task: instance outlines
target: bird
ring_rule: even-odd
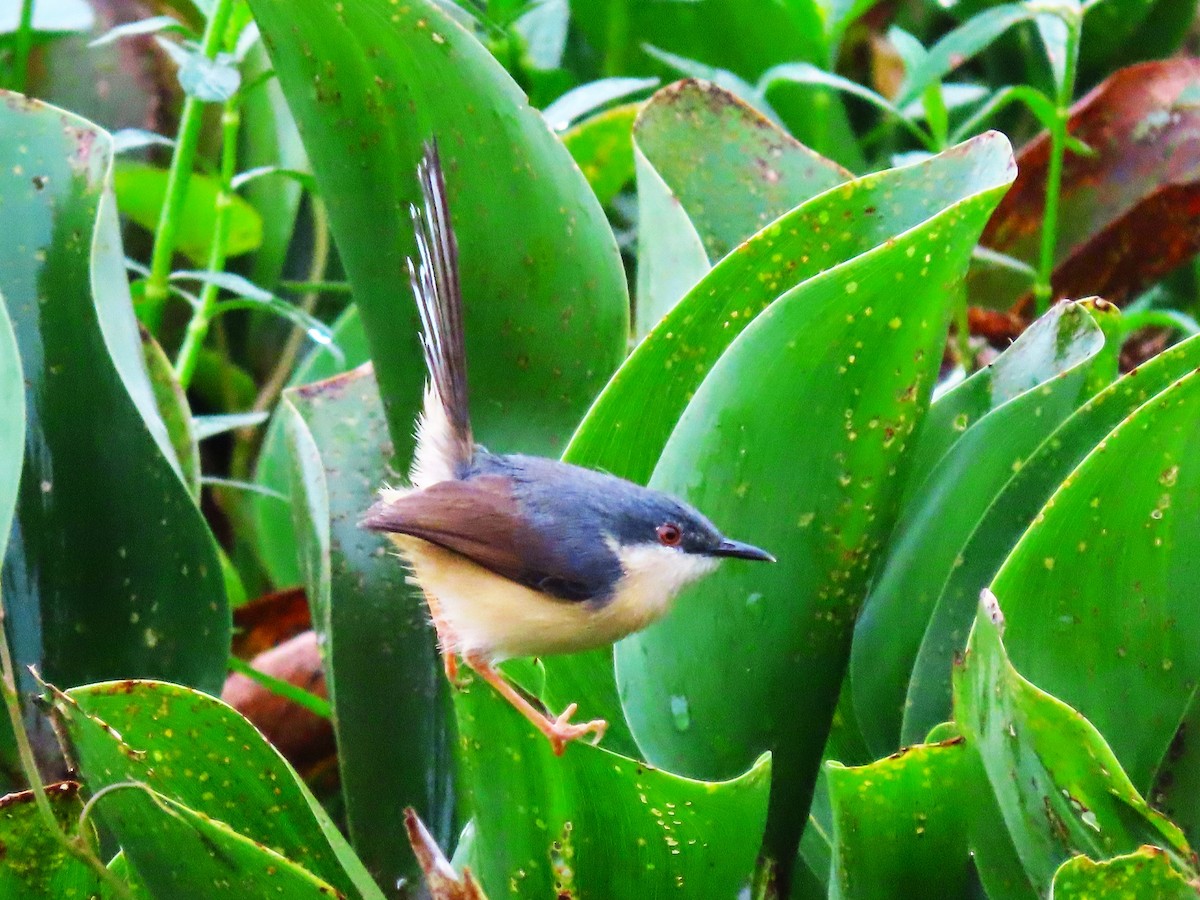
[[[608,724],[602,718],[574,724],[575,702],[554,717],[536,706],[500,674],[496,664],[508,659],[573,653],[609,645],[663,617],[682,588],[711,572],[724,557],[774,562],[772,555],[755,546],[726,538],[705,516],[682,500],[618,477],[549,458],[491,452],[475,442],[470,419],[459,256],[437,144],[427,140],[416,172],[423,205],[409,204],[418,258],[407,258],[408,279],[420,320],[420,342],[428,375],[415,428],[416,443],[407,486],[382,488],[360,525],[388,535],[425,598],[449,680],[457,685],[458,656],[547,737],[555,754],[560,756],[569,742],[591,733],[598,744]]]

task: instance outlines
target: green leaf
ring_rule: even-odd
[[[964,768],[969,750],[960,736],[942,742],[911,747],[867,766],[848,768],[833,761],[825,766],[833,810],[834,877],[841,900],[965,897],[970,873],[967,842],[971,808],[967,799],[968,778]]]
[[[919,486],[910,489],[886,556],[855,628],[851,674],[857,717],[874,752],[885,753],[899,747],[906,688],[931,612],[970,535],[997,496],[1048,435],[1088,398],[1090,365],[1104,346],[1104,334],[1082,304],[1059,304],[1026,331],[998,360],[934,403],[917,446],[912,478]],[[954,441],[932,468],[920,455],[923,448]],[[928,727],[915,735],[910,727],[904,738],[909,742],[921,739]]]
[[[1007,483],[975,527],[961,554],[961,563],[951,570],[927,626],[911,677],[904,735],[915,735],[947,715],[950,698],[949,666],[955,655],[964,649],[975,611],[979,589],[993,578],[1009,553],[1045,503],[1078,464],[1116,425],[1169,384],[1200,365],[1200,340],[1193,338],[1169,349],[1094,396],[1054,432]]]
[[[1176,865],[1187,871],[1191,852],[1181,832],[1143,801],[1099,731],[1081,713],[1030,683],[1010,663],[1001,637],[1004,620],[994,597],[985,591],[964,663],[954,671],[955,715],[969,743],[977,749],[1015,850],[1034,888],[1046,893],[1060,864],[1078,852],[1100,859],[1134,851],[1145,842],[1166,848]]]
[[[1191,463],[1200,449],[1200,377],[1190,372],[1145,404],[1104,438],[1052,496],[992,581],[1008,620],[1008,645],[1014,661],[1028,677],[1084,713],[1108,738],[1134,783],[1146,789],[1172,741],[1200,678],[1200,649],[1184,637],[1200,629],[1200,609],[1196,603],[1195,538],[1200,532],[1200,469]]]
[[[241,897],[271,897],[283,900],[324,899],[340,895],[334,887],[269,847],[241,833],[220,820],[195,811],[140,783],[116,784],[97,801],[96,813],[124,848],[124,856],[141,889],[156,897],[209,898],[217,890]]]
[[[247,720],[218,700],[177,685],[146,681],[124,681],[90,685],[52,694],[55,719],[69,741],[73,757],[90,791],[130,782],[140,782],[171,803],[175,813],[185,808],[194,814],[185,818],[194,828],[197,820],[217,820],[251,842],[259,843],[313,873],[347,895],[383,899],[322,808],[288,764]],[[97,804],[96,814],[105,826],[117,830],[125,819],[121,806],[141,802],[144,791],[119,789]],[[148,862],[163,853],[142,843],[142,838],[122,844],[139,874],[152,887]]]
[[[397,810],[414,806],[444,846],[451,840],[454,815],[453,728],[442,667],[422,594],[406,583],[406,570],[395,557],[385,536],[357,527],[380,484],[395,480],[386,467],[389,451],[387,427],[373,374],[363,368],[320,382],[286,391],[282,407],[291,465],[291,494],[313,618],[326,665],[326,681],[336,713],[334,719],[347,820],[355,848],[380,885],[419,881],[420,872],[407,848],[405,825]]]
[[[5,850],[0,856],[0,896],[8,898],[86,898],[95,896],[99,888],[98,877],[87,865],[67,852],[62,843],[47,832],[47,824],[37,807],[33,793],[26,791],[0,796],[0,846]],[[78,795],[79,785],[73,781],[46,785],[47,797],[59,825],[69,834],[77,830],[82,804]],[[90,825],[85,826],[93,840]]]
[[[467,862],[491,897],[651,897],[684,896],[701,900],[733,898],[748,881],[760,844],[766,813],[771,764],[765,755],[735,780],[715,784],[689,780],[583,743],[572,744],[561,758],[554,756],[545,738],[487,684],[477,680],[456,694],[461,750],[461,779],[474,823],[474,834]]]
[[[1082,855],[1073,857],[1063,864],[1055,874],[1051,892],[1055,900],[1136,900],[1140,898],[1156,898],[1160,900],[1194,900],[1197,891],[1170,863],[1168,856],[1161,848],[1145,846],[1132,853],[1097,862]]]
[[[142,163],[122,160],[116,164],[113,181],[120,213],[145,229],[153,231],[157,225],[166,191],[168,171]],[[178,250],[195,264],[202,265],[206,263],[213,234],[219,184],[215,178],[194,172],[189,180],[178,236]],[[229,207],[228,255],[234,257],[255,249],[262,243],[263,223],[257,211],[243,199],[235,195]]]
[[[910,437],[921,422],[940,360],[955,293],[983,224],[1013,176],[1011,152],[1003,137],[987,136],[929,162],[924,174],[961,164],[960,178],[937,181],[933,214],[905,232],[789,289],[743,331],[716,362],[675,426],[649,484],[694,503],[727,532],[775,552],[779,564],[757,567],[735,561],[685,593],[665,620],[617,644],[616,665],[622,700],[634,734],[650,761],[698,777],[725,777],[768,748],[775,754],[768,849],[783,866],[793,860],[849,651],[851,629],[877,554],[893,525]],[[791,215],[799,215],[834,197],[863,202],[863,184],[854,182],[814,199]],[[763,397],[786,398],[795,415],[781,416],[778,403],[763,403]],[[831,219],[840,230],[860,219],[853,213]],[[805,691],[794,690],[798,673],[803,673]],[[681,705],[690,712],[684,723],[676,713]]]
[[[634,164],[632,136],[634,122],[641,104],[626,104],[603,112],[589,118],[563,133],[562,138],[564,144],[590,184],[598,200],[603,204],[609,203],[634,177]]]
[[[300,584],[304,576],[298,562],[298,542],[289,504],[268,494],[253,499],[255,541],[260,558],[273,583],[280,587]],[[356,306],[351,305],[338,317],[332,328],[332,342],[342,350],[345,360],[340,360],[325,346],[314,347],[302,360],[289,380],[290,385],[312,383],[360,365],[369,359],[367,341]],[[256,463],[255,483],[276,495],[288,496],[290,489],[289,464],[282,415],[276,414],[271,419]]]
[[[993,133],[910,167],[875,173],[820,194],[768,227],[722,261],[675,308],[635,350],[596,401],[564,456],[567,461],[608,471],[640,483],[648,481],[677,420],[722,353],[775,298],[821,274],[890,241],[979,190],[981,184],[995,183],[1011,176],[1011,151],[1005,138]],[[564,702],[578,702],[585,715],[618,720],[608,650],[546,661],[550,697]],[[798,514],[791,510],[780,520],[792,523]],[[858,308],[872,305],[850,295]],[[828,241],[813,242],[813,235],[827,236]],[[855,227],[833,229],[845,221]]]
[[[159,344],[148,331],[140,327],[139,331],[147,371],[157,406],[170,440],[173,454],[167,458],[180,473],[194,500],[200,501],[200,459],[198,443],[199,437],[186,396],[170,361]]]
[[[173,453],[150,386],[126,282],[111,186],[111,154],[107,134],[59,109],[9,96],[0,101],[0,130],[9,138],[0,144],[0,197],[9,216],[6,240],[0,248],[0,288],[20,346],[27,397],[26,441],[38,450],[26,456],[16,523],[2,571],[9,632],[21,674],[32,663],[46,676],[67,684],[134,673],[170,678],[216,692],[223,682],[230,626],[216,543],[170,459]]]
[[[611,102],[657,87],[659,79],[646,79],[613,77],[589,82],[574,88],[561,96],[542,110],[543,116],[552,129],[564,132],[574,121],[585,117]]]
[[[923,61],[908,73],[895,104],[902,108],[922,95],[929,85],[939,81],[946,75],[984,50],[1013,26],[1034,19],[1038,13],[1031,3],[1005,3],[988,7],[943,37],[929,49]]]
[[[0,560],[3,560],[18,498],[25,439],[25,391],[22,366],[15,337],[3,296],[0,296]]]
[[[735,96],[712,85],[694,81],[683,81],[659,90],[644,107],[635,125],[634,140],[646,159],[678,199],[701,238],[709,260],[714,263],[775,219],[812,197],[851,178],[848,171],[808,149]]]
[[[348,0],[340,5],[296,5],[286,0],[252,0],[251,6],[302,134],[369,341],[397,458],[406,468],[424,379],[415,308],[404,285],[404,259],[414,248],[408,202],[418,199],[415,171],[423,140],[438,138],[460,253],[475,431],[492,450],[558,454],[585,408],[624,355],[629,328],[624,272],[612,232],[586,180],[521,91],[480,44],[431,0],[394,5],[386,0]]]

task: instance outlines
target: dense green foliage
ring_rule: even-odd
[[[414,807],[440,846],[492,896],[604,898],[1189,897],[1198,883],[1200,616],[1200,352],[1197,200],[1200,63],[1182,50],[1196,6],[1187,0],[935,3],[495,0],[491,2],[218,0],[158,4],[161,16],[124,22],[109,2],[25,0],[0,21],[0,399],[0,689],[0,895],[7,897],[419,897],[423,875],[402,810]],[[481,680],[448,685],[421,599],[382,538],[357,526],[378,489],[408,470],[424,371],[406,276],[417,158],[430,135],[439,140],[461,253],[474,432],[492,450],[556,456],[672,492],[779,559],[774,567],[730,564],[686,591],[667,618],[603,651],[510,663],[506,673],[549,708],[610,721],[602,745],[574,744],[561,757]],[[337,759],[314,762],[283,728],[297,708],[217,700],[230,667],[328,720]],[[313,639],[252,645],[264,618],[285,630],[273,591],[302,587]],[[318,654],[323,680],[272,666]],[[443,870],[434,897],[479,897]]]

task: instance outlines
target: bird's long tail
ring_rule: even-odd
[[[416,172],[423,200],[422,208],[410,206],[419,259],[408,258],[409,277],[422,326],[421,340],[429,377],[423,413],[419,424],[412,478],[414,486],[422,487],[434,482],[462,476],[472,463],[474,446],[468,407],[468,393],[463,324],[463,304],[458,269],[458,251],[449,211],[445,184],[436,142],[427,142]]]

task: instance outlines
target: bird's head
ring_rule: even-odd
[[[619,516],[614,517],[608,544],[619,560],[624,573],[622,590],[633,588],[665,602],[683,587],[711,572],[723,558],[729,557],[747,560],[775,562],[771,554],[755,546],[727,538],[699,511],[675,498],[656,491],[642,489],[627,498]]]

